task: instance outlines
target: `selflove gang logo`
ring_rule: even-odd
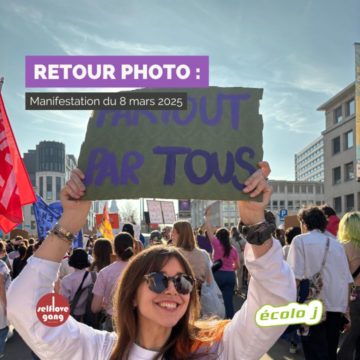
[[[302,324],[313,325],[317,324],[321,321],[322,317],[323,309],[323,303],[318,300],[313,300],[307,304],[291,303],[285,306],[274,307],[270,305],[266,305],[262,307],[257,311],[255,319],[258,326],[262,327],[266,327],[283,325]]]
[[[58,294],[52,293],[48,293],[41,298],[38,302],[36,307],[36,311],[38,319],[45,325],[50,327],[54,327],[62,325],[68,318],[70,313],[70,308],[69,303],[66,298]]]

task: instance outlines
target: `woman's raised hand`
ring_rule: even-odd
[[[77,233],[85,224],[88,213],[91,205],[91,201],[80,200],[85,193],[85,187],[83,183],[84,175],[80,169],[74,169],[71,173],[70,179],[66,183],[65,187],[61,190],[60,198],[63,208],[63,214],[59,221],[59,224],[69,231],[73,233]]]
[[[239,201],[238,206],[240,214],[241,219],[244,224],[249,225],[255,224],[264,220],[264,211],[269,203],[272,191],[271,186],[267,182],[267,178],[271,171],[269,164],[264,161],[258,163],[259,169],[250,176],[245,182],[245,188],[242,190],[246,193],[250,195],[250,197],[255,197],[261,194],[264,196],[261,202],[255,201]]]

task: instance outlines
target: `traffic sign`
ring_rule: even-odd
[[[281,209],[279,212],[279,220],[280,222],[284,222],[286,215],[287,217],[288,211],[287,209]]]

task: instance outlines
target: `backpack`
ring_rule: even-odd
[[[70,303],[70,313],[74,318],[74,311],[81,296],[85,290],[87,294],[85,305],[85,313],[82,317],[82,321],[81,322],[96,329],[100,329],[101,324],[104,319],[103,312],[97,313],[93,313],[91,310],[91,304],[93,299],[93,295],[92,291],[96,280],[96,272],[90,272],[92,280],[91,284],[84,288],[82,286],[86,278],[90,271],[86,271],[79,287],[77,290],[73,299]]]

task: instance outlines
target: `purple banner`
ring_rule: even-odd
[[[72,87],[94,87],[135,87],[158,88],[203,88],[209,86],[209,56],[204,56],[26,56],[26,88]]]

